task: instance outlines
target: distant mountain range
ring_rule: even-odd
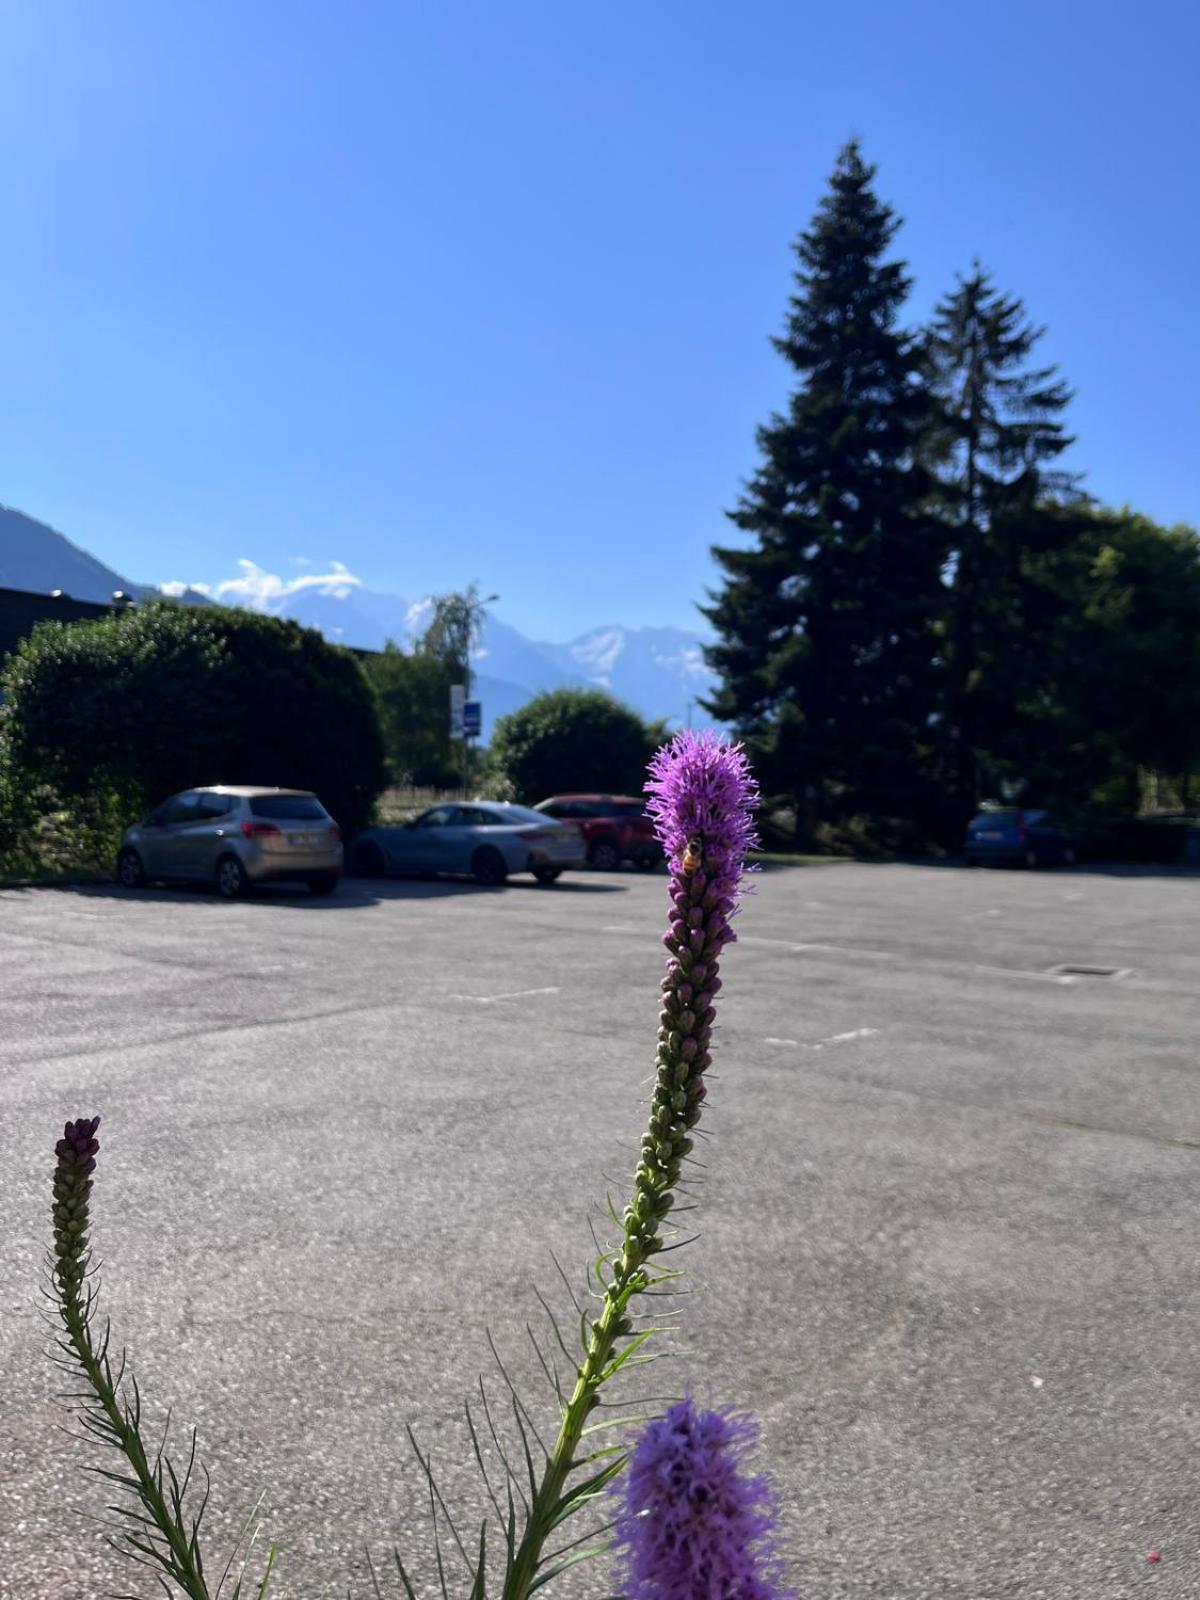
[[[170,582],[158,586],[133,583],[82,550],[53,529],[17,511],[0,507],[0,586],[42,592],[59,589],[75,598],[104,601],[121,589],[139,599],[168,594],[189,603],[223,603],[244,605],[319,629],[330,641],[367,649],[381,649],[388,639],[407,647],[424,626],[430,604],[370,590],[358,578],[336,563],[325,573],[309,572],[288,581],[245,561],[239,577],[209,586]],[[473,691],[483,703],[485,739],[495,718],[518,708],[537,692],[567,686],[599,687],[610,691],[645,716],[700,725],[709,721],[696,702],[711,689],[713,678],[703,660],[701,635],[674,627],[628,629],[617,625],[598,627],[564,644],[533,640],[489,614],[474,664]]]

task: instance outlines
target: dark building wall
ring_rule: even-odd
[[[56,597],[0,587],[0,661],[14,650],[21,639],[27,636],[38,622],[48,620],[70,622],[99,619],[111,613],[111,607],[104,604],[74,599],[66,596]]]

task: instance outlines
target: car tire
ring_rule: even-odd
[[[644,851],[635,856],[635,862],[638,869],[643,872],[651,872],[655,870],[662,858],[657,852]]]
[[[340,880],[340,875],[335,873],[326,875],[309,880],[309,890],[315,896],[322,897],[332,895],[338,887]]]
[[[386,874],[386,865],[383,853],[380,846],[370,840],[356,845],[352,858],[352,869],[354,876],[362,878],[383,878]]]
[[[138,889],[146,886],[147,878],[138,852],[130,846],[119,851],[116,868],[116,877],[119,884],[126,889]]]
[[[562,872],[561,868],[544,866],[533,869],[533,876],[538,883],[544,885],[550,885],[557,881]]]
[[[507,866],[503,857],[499,851],[491,847],[485,847],[476,851],[471,861],[471,871],[476,883],[485,886],[501,886],[507,879]]]
[[[602,871],[614,871],[620,868],[622,858],[619,846],[612,840],[602,839],[593,843],[588,854],[588,862],[594,869]]]
[[[218,860],[215,873],[215,887],[218,895],[224,900],[234,900],[244,895],[249,886],[249,880],[244,868],[236,856],[225,854]]]

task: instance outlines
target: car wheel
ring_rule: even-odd
[[[644,872],[652,872],[658,865],[661,858],[656,852],[644,851],[635,858],[637,868]]]
[[[233,900],[243,895],[248,887],[249,881],[241,862],[234,856],[225,854],[217,863],[215,881],[217,893],[224,899]]]
[[[377,878],[385,876],[386,867],[382,849],[373,842],[368,841],[355,846],[352,858],[352,869],[355,876],[365,878]]]
[[[315,896],[329,896],[337,889],[340,879],[338,874],[331,874],[309,880],[309,890]]]
[[[561,875],[561,868],[543,866],[533,869],[533,876],[538,883],[545,885],[553,884]]]
[[[507,875],[507,868],[504,858],[497,849],[486,847],[477,850],[471,861],[471,871],[477,883],[487,886],[499,886],[505,882]]]
[[[125,889],[137,889],[145,886],[147,881],[141,859],[136,850],[127,846],[118,854],[116,873],[117,880]]]
[[[1032,869],[1036,868],[1039,864],[1039,858],[1036,851],[1032,849],[1027,849],[1024,853],[1024,864],[1027,868]]]
[[[613,871],[619,869],[621,862],[621,853],[616,843],[609,840],[599,840],[591,846],[588,857],[590,865],[598,871]]]

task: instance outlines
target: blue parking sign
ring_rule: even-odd
[[[470,737],[479,735],[481,731],[482,715],[481,701],[464,701],[462,709],[462,727],[464,736]]]

